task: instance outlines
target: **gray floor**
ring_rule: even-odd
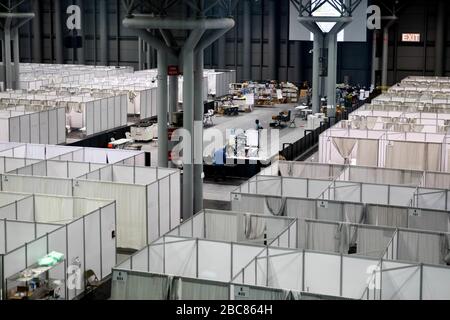
[[[272,121],[272,116],[276,115],[280,112],[286,110],[292,110],[292,116],[295,117],[295,109],[296,105],[279,105],[268,108],[256,108],[252,113],[241,113],[236,117],[222,116],[218,115],[213,118],[214,126],[204,129],[206,134],[208,130],[219,129],[224,137],[226,136],[227,129],[239,129],[246,130],[254,128],[256,119],[260,120],[261,125],[265,128],[270,128],[270,124]],[[284,143],[292,143],[302,138],[304,134],[306,122],[299,118],[295,118],[296,128],[287,127],[280,130],[280,152]],[[151,153],[151,162],[152,166],[157,166],[158,152],[158,145],[157,141],[146,144],[142,144],[142,150]]]

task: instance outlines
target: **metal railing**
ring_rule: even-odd
[[[327,130],[332,126],[344,120],[348,120],[350,114],[364,105],[370,103],[378,94],[378,93],[365,100],[359,100],[356,103],[346,107],[343,112],[336,117],[330,117],[327,122],[322,122],[320,126],[313,130],[305,130],[305,136],[299,140],[294,143],[283,144],[283,149],[280,153],[280,157],[288,161],[295,161],[297,160],[302,161],[306,160],[309,156],[313,154],[319,143],[319,138],[322,133]]]

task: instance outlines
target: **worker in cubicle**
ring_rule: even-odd
[[[224,181],[225,179],[225,173],[226,153],[226,147],[218,149],[217,149],[214,154],[214,164],[213,162],[214,170],[214,177],[215,181],[219,181],[219,178]]]

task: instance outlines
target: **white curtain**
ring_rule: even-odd
[[[344,223],[345,222],[361,224],[365,224],[366,220],[366,213],[363,205],[355,204],[343,204]]]
[[[368,205],[367,210],[368,212],[367,219],[368,217],[367,224],[377,226],[384,226],[402,228],[408,228],[408,213],[406,208],[400,208],[384,206],[376,206]]]
[[[205,225],[206,239],[222,241],[236,242],[238,240],[237,229],[237,215],[219,214],[214,214],[210,213],[205,215]]]
[[[410,232],[401,230],[398,235],[398,260],[418,262],[429,264],[435,264],[437,265],[443,263],[444,258],[442,252],[442,236],[437,234],[431,234],[415,232]]]
[[[344,159],[344,163],[348,164],[350,159],[349,158],[355,147],[358,140],[357,139],[343,138],[332,138],[332,142],[342,158]]]
[[[357,165],[361,166],[378,167],[378,161],[379,141],[377,140],[359,140],[357,150]]]
[[[180,279],[180,288],[181,294],[180,299],[183,300],[199,301],[200,300],[229,300],[229,285],[224,283],[225,284],[211,283],[211,282],[196,280]]]
[[[382,257],[389,243],[392,239],[394,235],[394,231],[377,229],[373,229],[365,228],[360,226],[356,227],[354,225],[351,229],[356,232],[357,238],[356,236],[357,251],[358,255],[380,258]]]
[[[449,232],[450,221],[449,220],[449,213],[444,211],[429,211],[423,210],[419,216],[409,216],[408,223],[408,228],[413,229],[426,230],[430,231],[445,232]]]
[[[293,199],[289,198],[286,202],[286,209],[285,216],[293,218],[308,219],[316,219],[316,207],[317,205],[315,200],[309,200]]]
[[[427,146],[426,152],[427,158],[427,165],[425,168],[426,171],[441,171],[441,167],[440,165],[441,163],[442,145],[429,143]]]
[[[391,168],[434,171],[440,171],[441,157],[441,144],[426,143],[398,142],[391,141],[387,147],[386,162],[386,167]]]
[[[172,278],[165,276],[161,276],[148,274],[144,275],[137,275],[128,273],[126,276],[126,281],[112,281],[111,300],[168,300],[170,296]]]
[[[266,229],[266,219],[256,216],[252,216],[248,214],[246,214],[244,220],[244,224],[245,236],[247,240],[251,240],[252,241],[257,240],[261,240],[264,236]]]
[[[266,207],[270,214],[274,216],[283,216],[285,212],[286,202],[287,202],[286,198],[274,197],[265,197],[265,201]]]
[[[425,187],[430,188],[450,189],[450,175],[445,173],[435,173],[429,172],[427,173],[426,174],[426,183]]]
[[[332,224],[315,222],[307,221],[307,249],[316,251],[333,252],[339,252],[340,240],[341,232],[339,229],[337,224]]]

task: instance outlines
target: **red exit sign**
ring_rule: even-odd
[[[180,71],[178,66],[170,65],[172,66],[168,66],[168,75],[171,76],[177,76],[181,75]]]
[[[416,43],[421,41],[421,34],[419,33],[403,33],[402,36],[402,42],[416,42]]]

